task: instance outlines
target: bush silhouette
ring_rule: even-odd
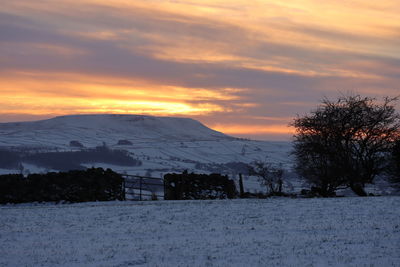
[[[234,182],[227,177],[219,174],[201,174],[189,173],[186,171],[181,174],[167,174],[164,176],[165,190],[165,199],[169,200],[198,199],[214,199],[233,198],[237,196],[236,188]]]
[[[337,188],[342,187],[350,187],[357,195],[366,196],[367,194],[364,190],[365,185],[373,182],[376,176],[383,174],[388,167],[387,157],[392,149],[394,142],[399,135],[400,123],[400,116],[396,113],[393,102],[398,99],[384,99],[383,103],[378,103],[374,98],[357,96],[341,97],[336,102],[325,99],[321,105],[309,115],[295,119],[293,125],[296,129],[294,144],[295,166],[298,173],[312,184],[322,197],[334,195]]]
[[[123,190],[123,178],[118,174],[109,169],[105,170],[101,168],[91,168],[84,171],[77,170],[66,172],[39,174],[32,174],[25,178],[21,175],[0,175],[0,203],[44,202],[57,202],[61,201],[72,202],[98,201],[119,200],[123,200],[125,192]]]

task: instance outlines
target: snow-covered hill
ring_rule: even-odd
[[[31,145],[35,146],[50,145],[61,147],[68,145],[70,140],[79,140],[83,145],[88,147],[98,145],[104,142],[109,145],[113,145],[117,144],[118,140],[130,140],[131,142],[152,141],[171,141],[214,140],[232,139],[232,138],[219,132],[212,130],[195,120],[187,118],[159,117],[136,115],[112,115],[76,115],[55,117],[51,119],[31,122],[0,123],[0,145]]]
[[[122,149],[128,151],[132,157],[142,161],[142,166],[122,166],[105,164],[101,162],[87,164],[87,167],[94,166],[110,167],[117,171],[132,174],[151,175],[157,178],[168,172],[177,172],[185,170],[203,172],[220,172],[230,174],[234,174],[240,171],[241,165],[237,162],[248,163],[254,160],[267,160],[276,164],[281,164],[288,169],[292,163],[289,154],[291,147],[290,142],[251,141],[232,137],[208,128],[196,120],[185,118],[159,117],[136,115],[74,115],[33,122],[0,123],[0,148],[29,151],[75,151],[104,145],[111,149]],[[23,167],[25,172],[49,171],[42,167],[23,163]],[[3,174],[10,170],[2,170]]]

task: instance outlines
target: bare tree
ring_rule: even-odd
[[[249,174],[252,175],[257,176],[262,184],[268,188],[269,193],[273,195],[282,193],[283,181],[283,176],[284,170],[280,167],[275,167],[271,164],[267,162],[258,160],[251,162],[250,167]]]
[[[365,185],[373,182],[375,177],[383,172],[387,165],[387,155],[394,145],[394,141],[399,136],[400,118],[396,112],[393,104],[398,98],[385,98],[380,104],[375,99],[356,95],[341,97],[334,102],[327,99],[323,100],[321,105],[309,115],[298,117],[294,120],[293,125],[296,129],[296,133],[294,137],[294,152],[296,163],[296,169],[300,175],[316,186],[322,195],[326,196],[333,195],[339,187],[349,187],[357,194],[361,196],[367,195],[364,189]]]

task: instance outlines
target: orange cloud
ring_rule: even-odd
[[[3,2],[0,17],[2,32],[0,39],[0,104],[2,108],[0,114],[31,114],[35,115],[81,113],[141,113],[159,115],[201,116],[224,132],[241,135],[289,135],[292,131],[285,125],[295,114],[309,111],[324,96],[335,96],[340,91],[354,91],[374,96],[397,94],[400,81],[400,6],[397,0],[384,0],[371,3],[363,0],[341,1],[299,0],[279,1],[265,0],[243,1],[214,0],[140,1],[116,0],[45,0],[41,1],[20,0]]]
[[[2,96],[0,103],[4,109],[0,113],[29,113],[37,115],[49,113],[55,114],[78,113],[117,113],[130,114],[141,113],[159,115],[171,115],[175,114],[186,115],[193,115],[229,111],[229,108],[216,104],[206,102],[210,100],[230,101],[236,99],[235,93],[241,90],[230,88],[224,88],[218,91],[199,88],[186,88],[147,83],[142,81],[126,80],[113,78],[88,76],[70,73],[60,73],[50,74],[17,72],[0,75],[2,79]]]
[[[277,134],[281,134],[285,135],[294,133],[294,129],[290,127],[287,125],[241,125],[243,124],[234,125],[230,124],[226,125],[221,124],[217,124],[212,126],[213,129],[229,134],[234,135],[254,135]]]

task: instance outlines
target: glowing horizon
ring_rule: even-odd
[[[323,97],[335,98],[341,93],[353,92],[373,97],[395,96],[400,94],[400,6],[395,0],[386,0],[371,4],[360,0],[344,1],[291,0],[283,3],[267,0],[246,1],[206,0],[202,1],[188,0],[166,1],[162,0],[140,1],[112,0],[69,0],[32,2],[28,0],[2,2],[0,46],[0,122],[48,118],[58,115],[103,113],[193,117],[212,128],[229,134],[260,139],[288,139],[294,131],[288,126],[293,117],[313,109]]]

